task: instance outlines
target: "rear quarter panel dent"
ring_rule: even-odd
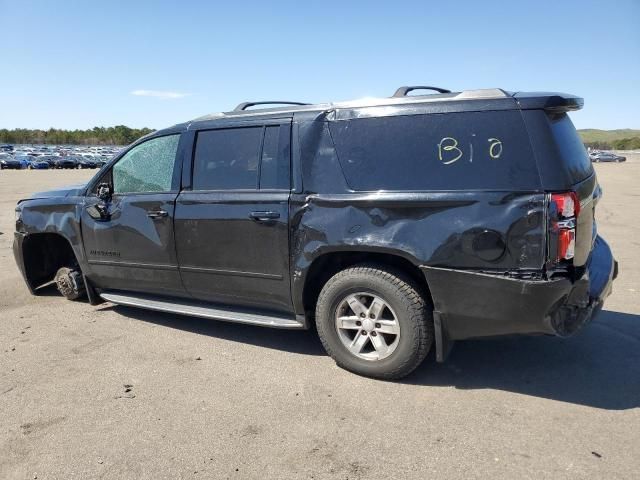
[[[439,192],[435,193],[405,192],[378,192],[368,197],[358,194],[334,196],[312,195],[291,197],[293,290],[294,297],[301,297],[307,270],[315,259],[328,252],[345,251],[370,251],[402,256],[416,265],[437,266],[459,269],[479,269],[505,271],[515,269],[542,269],[544,262],[545,241],[544,216],[544,194],[535,192],[474,192],[472,202],[468,192]],[[474,240],[479,234],[487,231],[495,232],[504,242],[504,252],[499,258],[489,261],[480,257],[475,249]]]

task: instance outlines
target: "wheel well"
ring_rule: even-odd
[[[355,265],[363,263],[370,263],[400,271],[413,280],[420,289],[425,298],[431,301],[431,295],[425,278],[420,269],[408,260],[398,255],[370,252],[335,252],[322,255],[313,261],[306,276],[303,292],[303,301],[305,312],[314,314],[317,299],[325,283],[334,275],[340,271]]]
[[[43,233],[41,234],[32,234],[27,237],[23,244],[23,253],[26,277],[29,284],[33,290],[53,280],[54,276],[58,269],[64,266],[74,268],[78,265],[75,255],[71,246],[67,239],[58,234],[52,233]]]

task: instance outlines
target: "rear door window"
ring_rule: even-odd
[[[278,126],[266,126],[265,129],[260,168],[260,189],[269,189],[286,190],[290,189],[290,156],[288,148],[289,144],[288,135],[290,127],[277,125]]]
[[[268,189],[289,190],[290,184],[289,125],[269,125],[201,131],[197,135],[193,166],[193,190],[247,190]]]
[[[523,121],[518,111],[490,111],[421,115],[394,116],[331,121],[329,126],[339,159],[349,186],[355,191],[398,190],[439,190],[474,189],[530,190],[539,187],[539,176]]]
[[[194,159],[193,190],[201,190],[258,189],[258,168],[260,151],[263,132],[263,127],[247,127],[241,128],[214,130],[198,132]]]

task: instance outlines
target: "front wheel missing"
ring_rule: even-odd
[[[77,270],[66,267],[62,267],[57,272],[54,280],[56,284],[58,291],[69,300],[76,300],[86,296],[86,291],[81,272]]]

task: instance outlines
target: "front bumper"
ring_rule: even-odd
[[[591,320],[599,312],[606,297],[611,293],[612,283],[617,275],[617,264],[607,243],[598,235],[583,275],[576,280],[565,277],[548,280],[526,280],[491,274],[431,267],[422,267],[433,298],[435,312],[441,334],[450,340],[513,334],[550,334],[564,336],[574,333]]]
[[[20,232],[14,232],[14,239],[12,247],[15,260],[16,264],[26,283],[31,293],[34,294],[34,288],[28,280],[25,267],[23,251],[23,245],[27,234]]]

